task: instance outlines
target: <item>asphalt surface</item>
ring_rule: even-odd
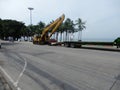
[[[5,88],[3,83],[2,80],[1,73],[0,75],[0,90],[4,90],[4,88]]]
[[[18,83],[18,87],[22,90],[120,90],[120,53],[118,52],[102,51],[98,50],[80,49],[68,48],[56,46],[47,46],[33,45],[32,43],[26,42],[21,42],[9,43],[9,42],[4,44],[0,50],[0,60],[4,62],[5,63],[1,66],[13,80],[15,82],[23,69],[25,63],[25,59],[27,62],[27,66],[23,75],[20,79]]]
[[[3,73],[2,75],[0,71],[0,90],[12,90],[11,85],[10,87],[9,82],[8,84],[6,80],[3,76]]]

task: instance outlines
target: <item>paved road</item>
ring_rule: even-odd
[[[2,67],[9,75],[15,82],[23,68],[26,59],[27,63],[27,67],[23,75],[20,79],[18,86],[23,90],[120,90],[120,53],[118,52],[101,51],[97,50],[77,49],[67,48],[63,47],[45,46],[33,45],[30,43],[26,42],[22,42],[18,43],[10,43],[4,44],[2,49],[0,51],[0,60],[4,61],[4,63]]]

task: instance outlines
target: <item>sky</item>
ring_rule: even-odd
[[[27,25],[31,24],[30,23],[30,12],[27,7],[31,7],[35,9],[33,10],[32,11],[32,24],[34,25],[41,21],[45,22],[46,24],[53,20],[54,20],[60,16],[64,13],[66,18],[70,18],[74,21],[80,18],[84,21],[86,22],[86,28],[82,33],[82,37],[83,39],[94,40],[113,40],[118,37],[120,37],[120,0],[0,0],[0,18],[3,19],[11,19],[24,22]]]

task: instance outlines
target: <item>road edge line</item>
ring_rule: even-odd
[[[15,82],[14,81],[6,71],[0,66],[1,73],[5,76],[4,77],[9,85],[11,86],[12,90],[22,90],[20,88],[15,86],[14,84]]]

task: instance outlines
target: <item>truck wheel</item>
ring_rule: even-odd
[[[65,47],[70,47],[70,44],[69,43],[65,43]]]
[[[117,45],[117,48],[119,48],[119,45]]]
[[[66,48],[68,46],[66,42],[64,45]]]
[[[34,42],[33,40],[33,44],[36,44]]]
[[[72,43],[70,46],[70,47],[75,48],[75,44]]]

